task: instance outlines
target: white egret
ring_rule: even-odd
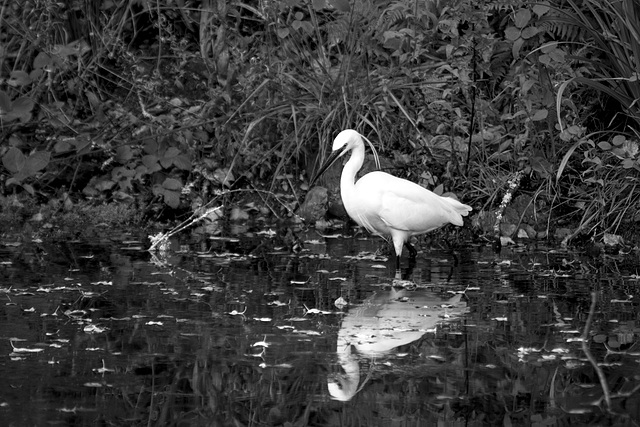
[[[311,185],[330,166],[340,157],[351,151],[351,156],[344,166],[341,176],[340,185],[341,196],[346,212],[355,222],[369,231],[384,238],[391,237],[396,255],[396,272],[400,271],[400,258],[405,245],[413,258],[418,253],[409,242],[411,236],[423,234],[441,227],[449,223],[459,226],[463,225],[463,216],[467,216],[472,208],[450,197],[442,197],[410,181],[379,171],[370,172],[356,181],[356,175],[363,165],[365,154],[365,148],[362,136],[356,130],[348,129],[339,133],[333,143],[331,156],[312,180]],[[377,154],[372,144],[367,140],[373,151],[377,163]]]

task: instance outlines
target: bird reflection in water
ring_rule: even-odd
[[[416,341],[423,337],[427,332],[435,329],[439,323],[467,312],[466,302],[461,301],[462,294],[458,294],[448,300],[443,300],[436,295],[421,289],[413,291],[392,289],[388,291],[378,291],[360,305],[351,309],[342,321],[337,340],[337,360],[342,372],[329,375],[328,389],[332,399],[349,402],[366,383],[366,378],[361,385],[360,361],[364,359],[376,360],[393,352],[396,348]]]

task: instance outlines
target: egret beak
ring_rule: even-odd
[[[348,150],[337,150],[333,151],[319,170],[319,171],[315,173],[313,177],[309,183],[309,188],[312,188],[316,182],[325,171],[336,162],[336,160],[344,154]]]

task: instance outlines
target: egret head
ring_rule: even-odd
[[[332,147],[332,153],[324,164],[310,182],[310,187],[312,187],[318,178],[339,158],[348,152],[357,147],[364,145],[363,139],[367,141],[373,152],[376,165],[379,169],[380,165],[377,152],[371,142],[365,137],[353,129],[347,129],[340,132],[334,140]]]
[[[338,158],[343,155],[350,150],[359,145],[363,145],[362,136],[356,131],[352,129],[347,129],[342,131],[338,134],[334,140],[332,148],[332,152],[336,153],[335,152],[339,150],[343,150],[338,154]]]

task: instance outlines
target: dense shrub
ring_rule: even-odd
[[[563,220],[580,222],[576,233],[616,232],[635,207],[637,171],[637,136],[629,129],[638,129],[639,8],[633,0],[512,2],[461,0],[405,1],[291,0],[284,2],[166,2],[59,2],[35,0],[23,2],[12,1],[3,9],[0,100],[3,173],[2,192],[59,198],[61,185],[77,199],[136,201],[152,210],[165,206],[188,212],[221,195],[250,182],[271,192],[294,193],[318,165],[338,130],[353,127],[369,137],[392,161],[395,172],[439,191],[457,190],[482,213],[497,206],[514,174],[523,174],[520,191],[540,213],[553,209]],[[538,228],[548,232],[550,221]]]

